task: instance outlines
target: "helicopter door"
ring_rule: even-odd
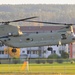
[[[65,34],[61,34],[61,39],[67,39],[66,35]]]

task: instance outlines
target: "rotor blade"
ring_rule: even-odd
[[[50,24],[54,24],[61,25],[59,24],[64,25],[75,25],[75,24],[73,24],[61,23],[50,22],[46,22],[38,21],[25,21],[28,22],[32,22],[39,23]]]
[[[23,21],[35,18],[37,18],[37,16],[33,16],[35,17],[31,17],[22,19],[10,21],[0,22],[1,23],[5,23],[16,22]]]
[[[28,18],[22,19],[11,21],[8,22],[15,22],[24,21],[29,19],[38,18],[36,17],[30,17]]]

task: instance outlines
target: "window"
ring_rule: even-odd
[[[25,51],[22,51],[22,53],[25,53]]]
[[[35,51],[32,51],[32,54],[35,54]]]
[[[36,54],[36,51],[34,49],[33,54]]]
[[[0,51],[0,54],[4,54],[4,51]]]
[[[2,54],[4,54],[4,51],[2,51]]]
[[[1,50],[0,53],[1,55]]]
[[[31,51],[27,50],[27,54],[31,54]]]
[[[61,39],[66,39],[66,35],[65,34],[61,34]]]

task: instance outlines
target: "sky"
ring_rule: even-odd
[[[75,0],[0,0],[0,4],[75,4]]]

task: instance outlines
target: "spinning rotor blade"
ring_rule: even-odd
[[[6,23],[4,24],[8,23],[15,22],[23,21],[35,18],[37,18],[36,15],[35,17],[31,17],[23,19],[16,20],[10,21],[0,22],[1,23]]]
[[[27,21],[25,22],[30,22],[41,23],[48,24],[52,24],[61,25],[59,24],[64,25],[69,25],[67,26],[71,25],[75,25],[75,24],[73,24],[61,23],[50,22],[46,22],[38,21]]]

